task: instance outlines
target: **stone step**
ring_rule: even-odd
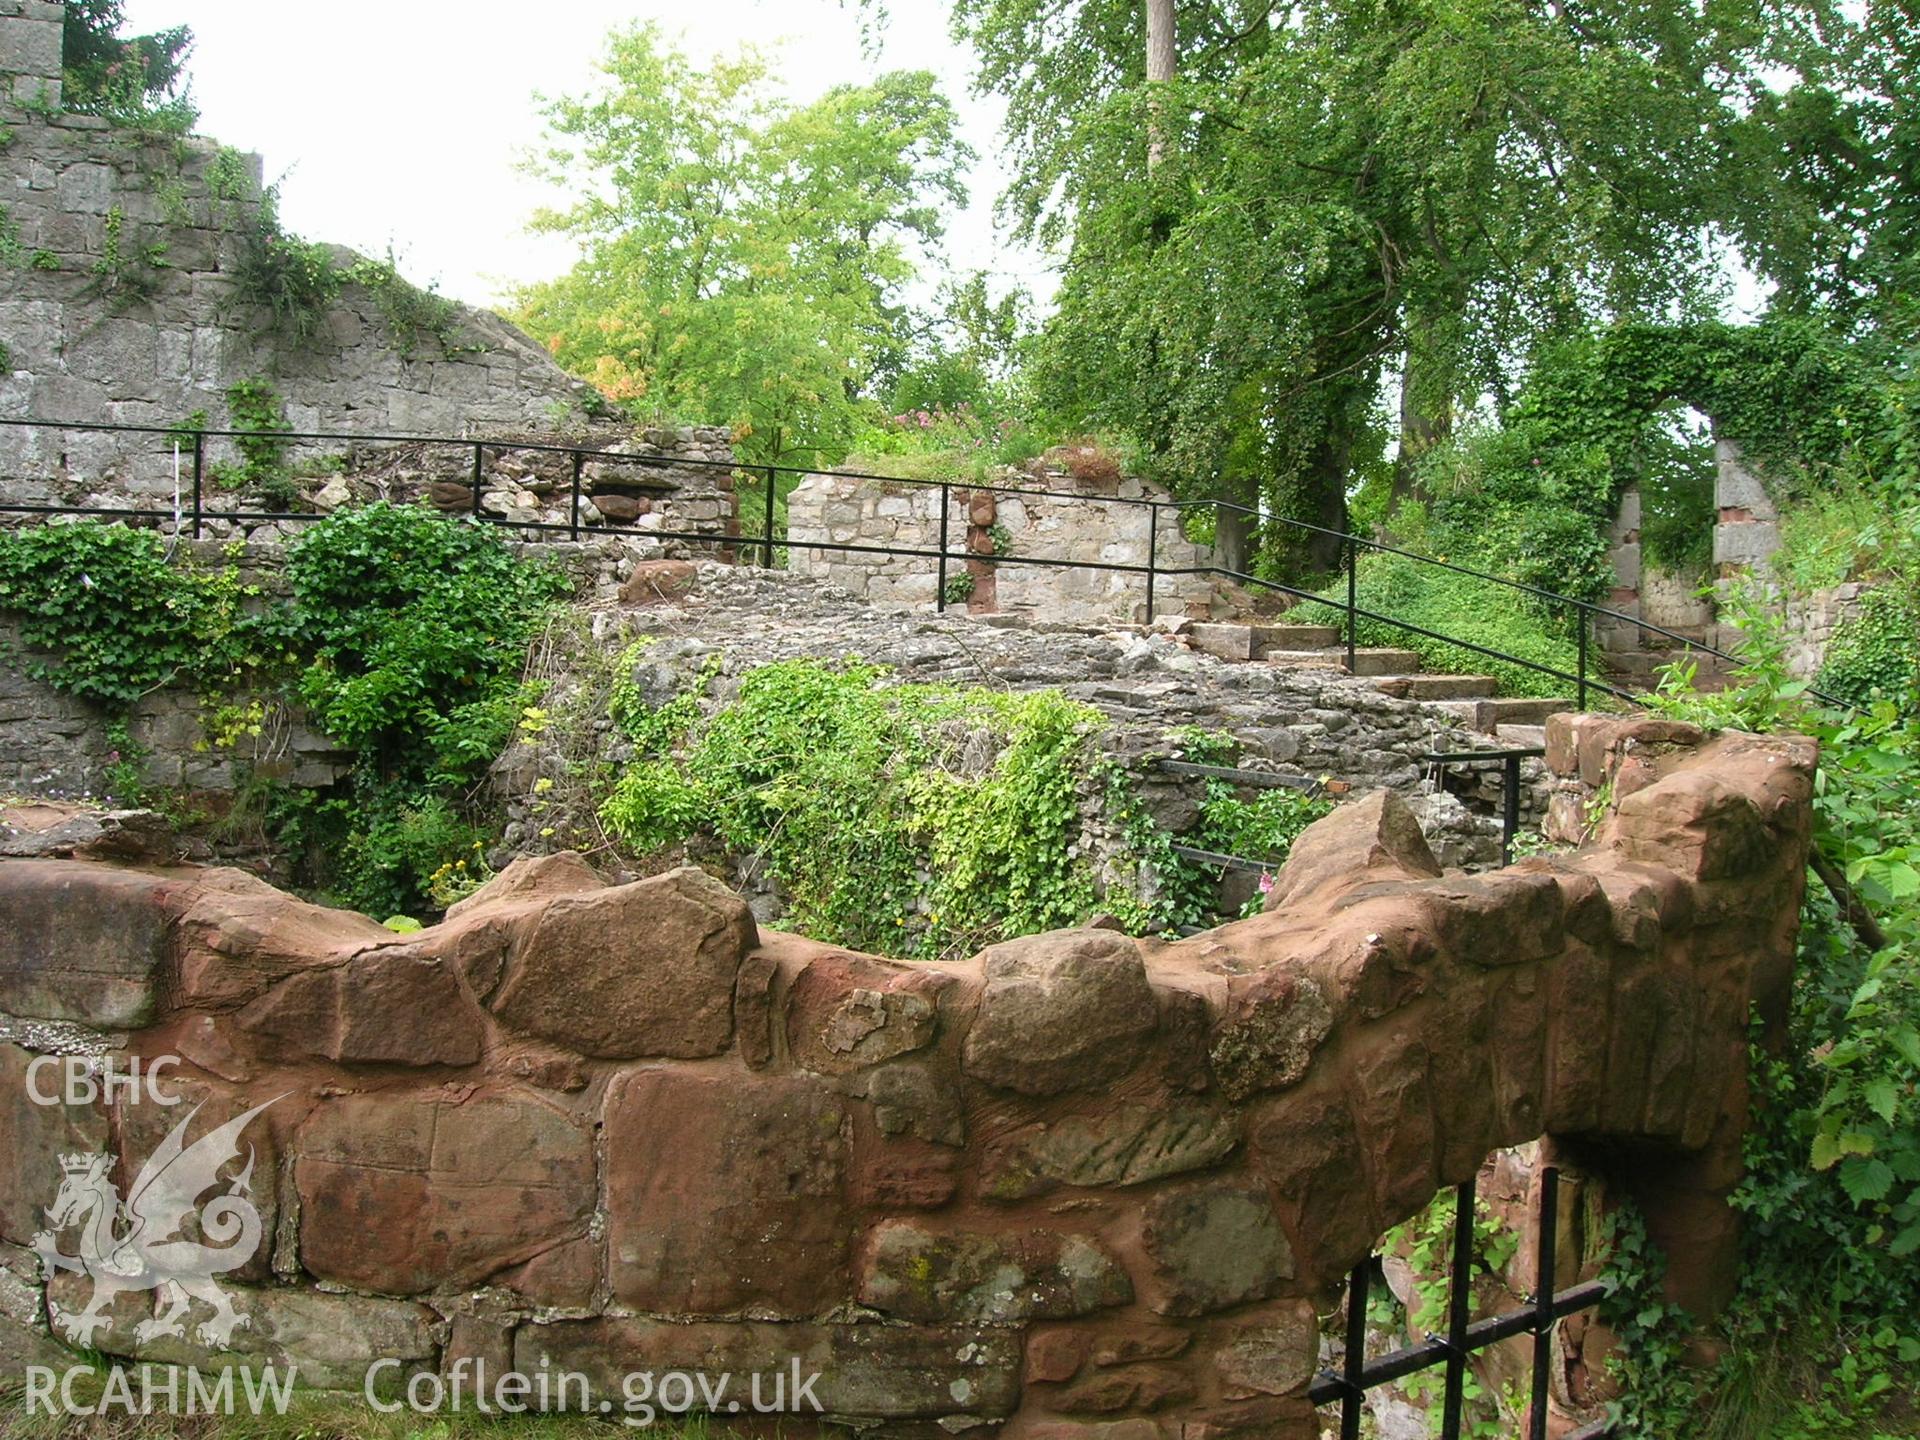
[[[1420,672],[1422,668],[1421,657],[1414,651],[1385,648],[1361,648],[1355,652],[1351,669],[1353,675],[1366,677],[1389,676],[1408,676]],[[1344,664],[1344,652],[1340,652],[1339,657]]]
[[[1343,639],[1338,626],[1297,624],[1260,624],[1252,627],[1253,654],[1255,658],[1264,658],[1272,651],[1305,651],[1338,647]]]
[[[1574,700],[1563,698],[1499,698],[1480,702],[1486,708],[1481,728],[1490,733],[1496,733],[1499,727],[1505,725],[1542,725],[1552,715],[1577,709]]]
[[[1724,672],[1729,663],[1716,655],[1680,648],[1668,651],[1638,651],[1610,652],[1603,656],[1603,666],[1611,674],[1636,678],[1653,676],[1670,663],[1687,662],[1695,664],[1700,675]]]
[[[1248,661],[1254,658],[1254,641],[1255,627],[1245,623],[1196,621],[1182,631],[1195,649],[1223,660],[1237,662]]]
[[[1553,698],[1480,698],[1472,699],[1444,700],[1433,702],[1436,709],[1453,716],[1461,722],[1485,734],[1497,735],[1503,726],[1528,726],[1543,725],[1548,716],[1577,708],[1572,700]]]
[[[1498,725],[1493,733],[1500,748],[1544,748],[1546,731],[1544,725],[1507,723]]]
[[[1494,677],[1483,675],[1420,674],[1401,676],[1384,676],[1373,680],[1374,687],[1383,693],[1396,698],[1426,701],[1489,698],[1497,693],[1498,684]]]
[[[1344,651],[1331,649],[1313,649],[1309,650],[1279,650],[1266,652],[1261,658],[1269,664],[1291,669],[1324,669],[1344,671],[1345,665]]]

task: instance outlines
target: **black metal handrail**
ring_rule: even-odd
[[[1498,762],[1502,765],[1502,865],[1512,863],[1512,847],[1519,827],[1521,778],[1520,768],[1522,760],[1545,757],[1544,747],[1515,747],[1504,749],[1476,749],[1459,752],[1432,753],[1418,757],[1418,763],[1435,766],[1437,783],[1444,787],[1444,770],[1451,765],[1473,765]]]
[[[656,529],[646,532],[657,539],[758,550],[762,565],[773,566],[777,549],[919,557],[935,561],[937,609],[946,609],[949,563],[954,560],[989,560],[996,567],[1029,566],[1144,575],[1147,620],[1152,621],[1161,577],[1205,576],[1325,605],[1343,614],[1347,669],[1355,669],[1359,621],[1380,624],[1572,685],[1578,708],[1585,709],[1591,691],[1639,705],[1643,697],[1590,673],[1589,629],[1595,619],[1611,619],[1678,643],[1690,652],[1736,662],[1738,657],[1673,630],[1594,602],[1477,570],[1378,541],[1222,500],[1181,500],[1086,493],[954,479],[926,480],[850,470],[713,460],[511,436],[439,436],[404,433],[226,429],[0,417],[0,426],[151,435],[169,438],[191,450],[192,503],[175,510],[0,503],[0,513],[81,515],[189,523],[197,540],[205,520],[306,522],[322,517],[304,513],[206,508],[206,441],[270,436],[285,443],[332,442],[363,446],[431,445],[472,450],[470,511],[475,519],[519,530],[581,538],[582,470],[589,460],[643,468],[717,471],[765,479],[758,537]],[[1573,615],[1577,660],[1572,672],[1365,608],[1358,601],[1357,556],[1363,549],[1404,558],[1521,593]],[[1001,554],[983,557],[949,545],[952,491],[1145,508],[1150,513],[1146,564]],[[1311,590],[1215,565],[1166,567],[1158,562],[1162,511],[1180,515],[1206,506],[1341,542],[1347,594],[1344,603]],[[777,476],[821,474],[940,491],[939,543],[934,548],[800,539],[775,536]],[[557,454],[571,457],[570,517],[563,523],[511,519],[483,512],[485,454],[489,450]],[[630,479],[629,488],[670,492],[671,484]],[[1807,693],[1832,706],[1855,709],[1849,702],[1809,688]]]

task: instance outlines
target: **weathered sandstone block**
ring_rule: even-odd
[[[981,1157],[981,1188],[990,1199],[1013,1200],[1044,1193],[1061,1186],[1099,1187],[1135,1185],[1216,1164],[1232,1152],[1239,1140],[1236,1118],[1221,1107],[1175,1101],[1163,1106],[1122,1105],[1102,1112],[1023,1127],[991,1141]]]
[[[505,978],[489,1004],[503,1023],[599,1058],[702,1057],[726,1050],[733,1034],[732,997],[737,970],[757,936],[751,916],[741,898],[701,871],[685,868],[629,885],[554,898],[522,936],[508,962]]]
[[[942,1232],[905,1220],[882,1223],[869,1237],[860,1261],[859,1299],[888,1314],[918,1321],[951,1319],[997,1323],[1078,1315],[1131,1301],[1134,1291],[1125,1271],[1098,1243],[1083,1236],[1050,1231]]]
[[[1294,1273],[1292,1250],[1262,1186],[1222,1182],[1159,1191],[1143,1208],[1143,1242],[1154,1271],[1148,1305],[1159,1314],[1189,1316],[1203,1314],[1274,1295]]]
[[[289,1053],[308,1053],[339,1062],[392,1063],[415,1066],[472,1064],[480,1058],[483,1030],[481,1013],[461,988],[449,963],[408,946],[390,946],[364,953],[341,965],[294,975],[238,1013],[237,1022],[246,1030],[279,1040]]]
[[[843,1074],[911,1052],[930,1044],[936,1032],[938,996],[952,981],[937,972],[915,970],[853,954],[831,953],[814,958],[794,980],[788,1002],[788,1040],[795,1062],[810,1070],[827,1075]]]
[[[1133,1068],[1157,1022],[1157,1008],[1136,943],[1124,936],[1101,930],[1052,932],[1007,942],[984,951],[985,990],[965,1047],[964,1068],[968,1074],[994,1086],[1036,1096],[1101,1086]]]
[[[1344,889],[1383,879],[1438,877],[1441,872],[1416,819],[1396,793],[1381,789],[1357,799],[1322,818],[1297,837],[1264,902],[1265,911],[1279,910],[1331,889]]]
[[[468,1287],[583,1233],[596,1203],[595,1167],[590,1133],[561,1109],[525,1091],[449,1089],[344,1096],[321,1104],[294,1138],[294,1174],[301,1202],[300,1259],[320,1279],[376,1293],[402,1295]]]
[[[155,1015],[167,952],[166,882],[157,876],[78,861],[14,860],[0,863],[0,1012],[35,1018],[72,1021],[103,1028],[133,1027],[149,1023]]]
[[[60,1156],[77,1153],[98,1154],[108,1149],[108,1129],[105,1111],[96,1105],[37,1104],[28,1094],[28,1070],[35,1057],[17,1046],[0,1042],[0,1240],[25,1247],[46,1224],[42,1210],[53,1203],[62,1177]],[[60,1094],[60,1077],[42,1072],[40,1094]]]
[[[660,1314],[718,1314],[754,1307],[805,1317],[825,1311],[847,1297],[851,1283],[846,1259],[854,1225],[844,1196],[849,1147],[844,1102],[822,1083],[802,1077],[660,1069],[628,1072],[615,1083],[607,1103],[608,1218],[612,1288],[620,1302]]]

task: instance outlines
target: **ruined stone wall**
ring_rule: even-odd
[[[263,162],[203,138],[148,135],[59,109],[61,6],[53,0],[0,0],[0,176],[0,418],[171,427],[202,411],[209,429],[235,428],[224,396],[237,381],[263,376],[283,402],[284,422],[295,432],[563,439],[716,464],[644,467],[597,460],[586,467],[587,524],[737,534],[728,432],[709,428],[652,431],[640,436],[518,329],[491,313],[458,305],[427,330],[395,324],[386,311],[409,294],[404,280],[377,286],[348,279],[302,333],[244,292],[235,279],[261,226]],[[0,425],[0,503],[171,509],[176,498],[176,455],[164,436]],[[293,444],[290,463],[306,494],[326,508],[374,494],[412,500],[440,487],[471,491],[473,451],[459,447],[378,447],[328,439]],[[491,449],[481,456],[483,511],[515,519],[567,524],[567,458]],[[223,489],[211,474],[239,458],[230,440],[207,441],[206,508],[282,509]],[[342,276],[360,256],[333,246],[329,263]],[[224,537],[236,528],[215,520],[202,533]],[[190,445],[179,483],[191,492]],[[341,458],[364,477],[336,475]],[[442,490],[449,509],[471,501]]]
[[[1859,615],[1863,597],[1871,587],[1859,582],[1848,582],[1787,600],[1786,607],[1786,668],[1789,676],[1812,682],[1824,665],[1827,653],[1841,625]]]
[[[1672,1293],[1704,1316],[1725,1296],[1744,1115],[1749,1005],[1774,1014],[1785,998],[1808,837],[1812,747],[1795,740],[1644,731],[1589,716],[1554,728],[1555,767],[1615,797],[1591,848],[1480,877],[1442,877],[1407,814],[1385,795],[1348,805],[1301,837],[1262,914],[1174,944],[1083,928],[1004,943],[961,963],[902,964],[759,930],[738,897],[694,869],[609,888],[573,856],[524,862],[415,936],[305,904],[238,873],[47,858],[0,863],[0,1125],[0,1358],[62,1364],[53,1332],[113,1356],[210,1365],[219,1354],[295,1366],[308,1383],[352,1389],[382,1360],[389,1378],[482,1360],[494,1371],[577,1370],[617,1404],[628,1372],[818,1373],[812,1393],[831,1419],[929,1437],[1000,1422],[1011,1437],[1317,1437],[1305,1392],[1343,1276],[1383,1232],[1501,1148],[1534,1139],[1634,1157],[1622,1176],[1673,1253]],[[156,1319],[152,1292],[97,1287],[89,1270],[43,1277],[34,1252],[76,1254],[76,1235],[44,1217],[64,1184],[70,1221],[111,1181],[119,1195],[183,1113],[128,1094],[34,1104],[28,1067],[54,1051],[179,1060],[163,1088],[201,1106],[187,1136],[245,1119],[256,1248],[219,1264],[221,1296]],[[232,1186],[210,1174],[175,1210]]]
[[[29,672],[16,624],[0,617],[0,789],[51,798],[98,796],[119,756],[110,727],[124,719],[143,786],[229,791],[251,778],[302,787],[324,787],[346,775],[354,757],[308,723],[302,706],[280,693],[204,695],[192,687],[165,685],[138,699],[123,715],[64,692]],[[572,579],[583,603],[611,601],[637,566],[663,556],[688,553],[688,545],[654,539],[659,523],[643,516],[617,531],[607,526],[578,543],[509,540],[510,550],[556,564]],[[179,542],[175,563],[232,572],[254,606],[278,603],[287,595],[284,539],[298,525],[283,521],[275,527],[208,526],[232,538]],[[261,732],[221,739],[220,711],[230,713],[258,701]]]
[[[1151,528],[1158,521],[1155,564],[1173,572],[1213,565],[1212,549],[1193,544],[1180,531],[1179,512],[1131,502],[1172,499],[1167,493],[1140,480],[1121,480],[1108,493],[1062,498],[956,486],[950,493],[946,524],[950,582],[958,592],[950,598],[973,613],[1020,613],[1051,620],[1146,619],[1146,577],[1141,573],[1019,565],[998,555],[1101,565],[1146,566]],[[804,479],[788,500],[789,540],[937,551],[941,540],[941,495],[938,487],[824,473]],[[937,597],[937,560],[926,557],[796,548],[788,561],[795,574],[822,577],[874,605],[931,610]],[[1214,585],[1205,575],[1160,575],[1155,588],[1155,613],[1207,615]]]

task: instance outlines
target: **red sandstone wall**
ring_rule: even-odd
[[[42,1234],[67,1155],[112,1152],[120,1196],[184,1111],[134,1099],[42,1106],[27,1099],[28,1066],[101,1030],[120,1058],[181,1056],[164,1085],[202,1108],[191,1135],[273,1101],[247,1129],[259,1252],[220,1282],[243,1323],[222,1341],[196,1300],[182,1336],[162,1335],[152,1289],[120,1294],[89,1338],[108,1355],[206,1363],[220,1351],[296,1365],[307,1382],[357,1389],[369,1367],[449,1372],[459,1360],[583,1371],[612,1388],[633,1371],[813,1372],[828,1416],[933,1436],[1004,1421],[1015,1435],[1116,1440],[1318,1433],[1304,1394],[1341,1278],[1383,1232],[1501,1148],[1548,1134],[1563,1146],[1633,1145],[1642,1199],[1689,1249],[1675,1269],[1679,1296],[1706,1309],[1723,1293],[1733,1252],[1724,1194],[1737,1175],[1749,1004],[1777,1007],[1789,973],[1809,825],[1811,745],[1574,716],[1555,724],[1552,761],[1571,784],[1613,779],[1615,804],[1588,850],[1476,877],[1440,875],[1409,816],[1385,793],[1350,804],[1302,836],[1262,915],[1171,945],[1088,928],[1011,941],[962,964],[899,964],[757,930],[738,897],[692,869],[610,889],[573,856],[520,862],[430,930],[404,937],[229,871],[139,868],[79,859],[0,862],[0,1012],[0,1103],[0,1366],[51,1362],[35,1246],[74,1252],[74,1238]],[[87,1274],[61,1273],[43,1291],[62,1327],[96,1292]]]

